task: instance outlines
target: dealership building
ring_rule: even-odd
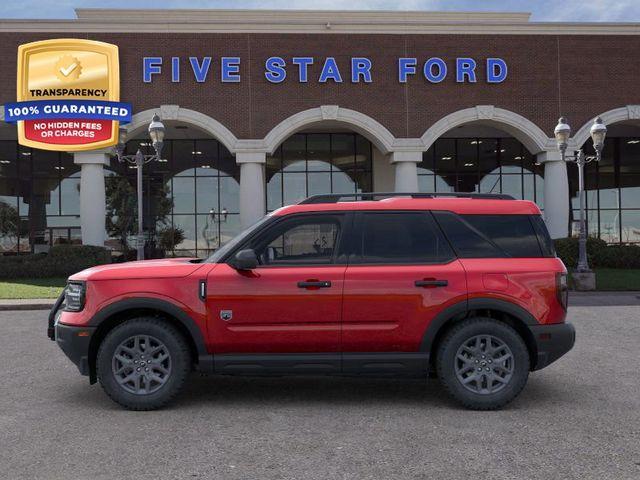
[[[152,152],[146,128],[156,112],[166,127],[162,160],[149,162],[143,168],[144,224],[150,242],[166,227],[180,228],[184,237],[173,249],[175,254],[204,256],[264,214],[313,194],[369,192],[466,192],[503,193],[538,203],[553,237],[560,238],[576,232],[578,167],[562,161],[552,132],[560,116],[565,116],[573,129],[568,150],[593,151],[588,130],[598,115],[609,128],[601,161],[585,167],[588,232],[610,243],[640,243],[640,23],[533,23],[527,13],[471,13],[316,11],[146,10],[78,9],[73,20],[0,20],[0,104],[16,101],[16,56],[19,45],[44,39],[77,38],[107,42],[119,46],[120,99],[133,105],[133,119],[128,125],[126,153]],[[121,244],[106,220],[106,213],[125,216],[135,211],[136,168],[118,161],[110,150],[69,153],[39,150],[18,145],[15,125],[1,121],[0,126],[0,254],[44,251],[61,242],[104,245],[117,250]],[[114,208],[123,197],[121,184],[129,183],[130,208]]]

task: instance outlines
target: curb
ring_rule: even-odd
[[[7,300],[3,301],[0,301],[0,311],[14,311],[37,310],[50,310],[54,306],[55,300],[38,301],[24,300]]]

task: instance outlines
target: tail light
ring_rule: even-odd
[[[564,310],[566,311],[568,306],[568,278],[567,273],[556,273],[556,292],[558,301]]]

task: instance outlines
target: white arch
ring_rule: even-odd
[[[531,153],[535,154],[554,147],[554,141],[545,134],[543,130],[526,118],[516,113],[489,105],[481,105],[456,111],[440,119],[424,132],[421,138],[426,150],[441,136],[453,128],[472,122],[477,122],[498,127],[510,134],[521,142]]]
[[[297,113],[287,118],[274,127],[263,139],[264,145],[269,153],[273,153],[281,143],[293,134],[310,125],[322,122],[330,122],[343,124],[366,137],[385,155],[392,150],[395,138],[387,128],[372,118],[362,113],[334,105],[325,105]]]
[[[615,123],[631,120],[640,120],[640,105],[627,105],[627,106],[614,109],[605,112],[599,115],[604,124],[608,126]],[[578,130],[573,137],[573,141],[575,142],[575,149],[581,148],[590,136],[590,129],[595,118],[594,116]]]
[[[202,113],[175,105],[162,105],[156,109],[150,109],[137,113],[132,116],[132,122],[126,125],[128,132],[133,133],[142,129],[146,129],[154,114],[158,113],[163,121],[168,120],[178,121],[190,124],[199,128],[210,134],[223,144],[231,153],[235,153],[237,140],[236,136],[220,122]]]

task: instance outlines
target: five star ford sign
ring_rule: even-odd
[[[5,104],[5,118],[7,122],[18,122],[18,140],[21,145],[48,150],[79,151],[97,149],[117,144],[119,123],[131,122],[131,105],[120,101],[118,49],[116,45],[96,41],[76,39],[54,39],[20,45],[18,52],[17,102]]]

